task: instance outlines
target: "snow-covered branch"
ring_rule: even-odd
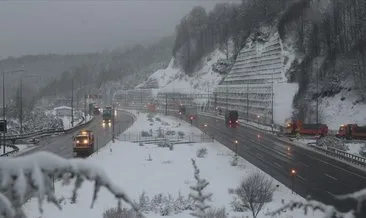
[[[357,202],[357,207],[356,212],[359,213],[360,213],[363,205],[366,199],[366,188],[359,191],[356,191],[356,192],[343,195],[340,195],[336,196],[336,199],[340,200],[353,199]]]
[[[324,213],[324,217],[322,218],[343,218],[345,214],[342,213],[338,211],[332,206],[326,205],[320,202],[313,200],[309,200],[304,202],[298,201],[291,201],[280,208],[274,211],[267,214],[271,216],[280,215],[288,210],[292,211],[296,209],[300,209],[304,210],[304,214],[307,215],[309,209],[315,211],[320,211]]]
[[[47,201],[53,203],[60,209],[62,209],[53,191],[53,179],[62,179],[66,180],[72,178],[76,178],[73,193],[73,200],[76,201],[77,196],[77,192],[84,180],[94,181],[95,185],[93,198],[91,204],[92,208],[94,204],[99,190],[104,187],[114,194],[118,201],[118,206],[122,200],[129,204],[134,210],[138,211],[138,209],[124,191],[110,180],[103,169],[97,166],[85,159],[65,159],[54,154],[46,152],[38,152],[27,156],[14,158],[4,158],[0,159],[0,186],[1,190],[0,197],[0,214],[7,218],[16,216],[26,217],[22,210],[22,206],[26,199],[36,194],[39,202],[39,207],[41,214],[44,199],[47,197]],[[143,217],[141,213],[138,214]]]

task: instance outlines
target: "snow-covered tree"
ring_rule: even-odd
[[[138,211],[138,209],[124,191],[110,180],[103,169],[84,159],[65,159],[49,152],[38,152],[27,156],[12,158],[0,158],[0,183],[1,187],[0,198],[0,216],[5,218],[22,217],[27,217],[22,208],[27,198],[36,196],[38,199],[40,212],[43,212],[42,206],[45,199],[49,202],[55,205],[62,210],[60,203],[53,192],[53,178],[60,179],[66,181],[70,181],[70,179],[75,178],[75,182],[73,191],[72,200],[75,202],[77,198],[77,191],[85,180],[94,181],[94,192],[91,204],[93,208],[99,189],[104,187],[112,193],[117,198],[119,208],[122,200],[130,205],[134,210]],[[137,213],[142,217],[142,213]]]
[[[205,203],[210,200],[211,200],[212,194],[212,193],[207,194],[203,193],[203,191],[209,184],[209,182],[204,179],[203,180],[200,176],[200,171],[198,168],[194,159],[191,159],[193,167],[194,167],[194,177],[196,181],[196,185],[190,187],[194,192],[189,195],[193,200],[194,202],[194,212],[191,213],[192,216],[203,218],[206,217],[206,210],[210,208],[211,207]]]

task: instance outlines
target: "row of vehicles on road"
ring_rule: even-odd
[[[295,120],[297,121],[292,121],[288,122],[284,129],[284,133],[288,135],[306,135],[319,136],[323,137],[329,135],[329,130],[327,125],[325,124],[315,124],[303,123],[299,120]],[[349,139],[349,140],[353,139],[366,140],[366,126],[360,126],[356,124],[345,124],[340,126],[335,136],[339,138]]]
[[[180,104],[178,108],[178,112],[179,116],[184,117],[188,120],[189,120],[192,125],[192,122],[198,118],[197,111],[197,107],[191,106],[187,106]],[[230,128],[237,128],[239,125],[239,116],[238,111],[234,110],[230,110],[225,113],[225,125]]]

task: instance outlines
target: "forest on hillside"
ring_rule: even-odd
[[[359,99],[354,103],[365,102],[366,96],[366,57],[366,2],[362,0],[335,0],[331,1],[323,0],[245,0],[239,4],[220,3],[215,6],[213,10],[208,12],[202,7],[195,7],[189,14],[182,18],[180,23],[176,28],[177,34],[173,49],[173,54],[177,63],[189,75],[193,73],[197,65],[205,55],[217,48],[226,48],[229,40],[234,42],[235,48],[232,55],[234,59],[249,37],[259,32],[262,27],[271,27],[279,33],[283,43],[291,45],[294,49],[296,59],[289,72],[289,81],[299,83],[300,89],[293,102],[297,112],[297,116],[304,117],[308,114],[313,113],[312,104],[306,104],[306,99],[313,99],[319,96],[333,96],[343,89],[356,89]],[[353,82],[352,87],[345,87],[343,83],[349,78]],[[317,81],[319,85],[319,92],[314,88]]]
[[[57,96],[70,98],[71,94],[72,82],[74,85],[74,93],[78,99],[88,90],[98,90],[103,84],[107,84],[110,81],[122,81],[126,80],[126,88],[132,88],[158,69],[166,67],[171,58],[171,49],[173,45],[175,36],[169,36],[149,45],[134,45],[127,47],[110,51],[82,54],[56,55],[58,54],[28,55],[18,58],[10,57],[0,61],[2,68],[8,70],[23,68],[25,72],[9,75],[6,77],[6,94],[9,107],[18,107],[22,98],[23,107],[25,112],[32,110],[37,100],[46,96]],[[20,78],[23,77],[22,95],[20,95]]]

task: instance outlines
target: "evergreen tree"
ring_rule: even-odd
[[[200,171],[198,168],[194,159],[191,159],[193,167],[194,167],[194,176],[196,181],[196,185],[189,187],[192,189],[193,193],[189,193],[191,194],[189,196],[193,199],[194,203],[194,212],[191,213],[192,216],[203,218],[206,216],[206,211],[211,207],[205,203],[211,200],[212,194],[213,193],[206,194],[202,191],[209,185],[209,182],[204,179],[203,180],[200,176]]]

